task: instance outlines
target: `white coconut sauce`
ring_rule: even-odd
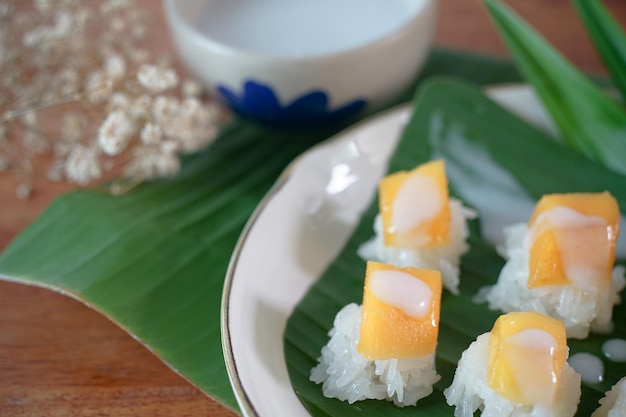
[[[568,362],[573,369],[581,375],[581,380],[587,383],[596,384],[602,382],[604,379],[604,365],[601,359],[592,354],[584,352],[573,354],[568,360]]]
[[[544,330],[532,328],[523,330],[507,338],[508,343],[521,349],[513,348],[505,353],[510,369],[514,372],[516,381],[525,399],[534,403],[543,404],[551,403],[555,394],[557,380],[554,374],[553,364],[553,356],[558,346],[557,340],[548,332]]]
[[[230,46],[254,52],[290,56],[299,56],[331,53],[360,46],[390,34],[408,21],[424,2],[420,0],[411,2],[399,0],[311,0],[307,1],[277,0],[252,1],[246,0],[215,0],[208,1],[196,24],[197,28],[212,39]]]
[[[602,345],[602,351],[605,356],[610,360],[614,362],[626,362],[626,340],[617,338],[606,340],[606,342]]]
[[[436,182],[432,177],[424,176],[412,176],[407,179],[398,190],[393,206],[392,222],[393,228],[397,233],[404,233],[422,223],[433,219],[442,210],[444,203],[441,193]],[[420,205],[415,205],[418,200]]]
[[[373,272],[370,278],[369,289],[378,299],[385,303],[396,307],[400,309],[408,315],[415,318],[422,318],[427,317],[431,309],[433,293],[430,287],[423,281],[407,273],[396,271],[381,270]]]

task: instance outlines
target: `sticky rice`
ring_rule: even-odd
[[[591,417],[621,417],[626,416],[626,377],[624,377],[613,386],[599,402],[601,406],[592,413]]]
[[[459,362],[451,385],[443,391],[448,405],[455,407],[454,417],[473,417],[476,410],[481,410],[481,417],[570,417],[575,415],[581,393],[580,385],[581,377],[566,363],[567,353],[564,325],[554,319],[549,319],[556,323],[560,330],[560,345],[551,345],[556,339],[540,330],[528,328],[503,336],[503,331],[492,331],[481,335],[464,351]],[[516,317],[508,320],[514,326],[520,320]],[[557,361],[553,355],[555,349],[561,352]]]
[[[385,246],[382,220],[380,214],[376,216],[374,223],[375,236],[360,246],[357,253],[363,260],[373,260],[387,263],[402,267],[411,266],[420,268],[435,269],[440,271],[442,275],[443,286],[455,295],[459,293],[458,287],[460,282],[460,258],[469,248],[466,242],[469,232],[466,219],[476,218],[476,213],[472,210],[464,207],[460,201],[451,197],[449,201],[451,211],[450,234],[449,241],[446,245],[431,247],[414,248],[392,247]]]
[[[601,291],[588,288],[583,289],[572,285],[550,285],[534,288],[528,288],[527,283],[529,272],[529,252],[524,244],[528,229],[527,224],[521,223],[504,228],[505,243],[497,250],[507,261],[499,276],[497,284],[481,289],[476,298],[477,302],[488,301],[490,309],[498,309],[505,312],[516,311],[534,311],[560,319],[565,323],[568,338],[586,338],[590,332],[607,333],[613,330],[612,317],[613,307],[620,302],[619,292],[626,286],[625,268],[620,265],[613,267],[609,291]]]
[[[312,369],[310,378],[314,383],[322,384],[323,396],[339,399],[351,403],[368,399],[388,400],[399,406],[414,406],[418,400],[432,393],[432,387],[440,378],[435,369],[434,355],[413,358],[378,360],[368,360],[357,351],[357,345],[361,320],[361,306],[353,303],[345,306],[335,317],[334,326],[329,332],[330,340],[322,349],[318,365]]]

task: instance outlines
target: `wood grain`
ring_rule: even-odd
[[[210,399],[170,369],[145,348],[107,319],[76,301],[47,290],[0,281],[0,416],[198,416],[231,417],[236,415]],[[542,32],[559,49],[578,66],[587,72],[604,73],[603,69],[569,3],[564,0],[516,0],[508,2]],[[507,53],[478,0],[440,0],[436,41],[440,45],[503,56]],[[70,185],[49,183],[41,175],[34,178],[34,195],[26,202],[15,197],[16,182],[8,173],[0,174],[0,251],[25,227],[39,215],[56,196],[71,189]],[[154,42],[166,49],[171,49],[162,13],[161,1],[141,0],[140,5],[155,16],[151,33],[155,34]],[[626,2],[619,0],[606,2],[626,26]]]

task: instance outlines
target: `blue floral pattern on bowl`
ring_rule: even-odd
[[[242,115],[270,124],[297,124],[333,121],[355,114],[364,108],[366,104],[365,99],[358,99],[333,110],[328,109],[328,95],[320,90],[309,92],[297,98],[285,106],[281,105],[275,93],[270,86],[250,80],[244,83],[242,94],[238,95],[223,85],[217,87],[218,91],[234,111]]]

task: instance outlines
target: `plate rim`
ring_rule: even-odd
[[[234,358],[229,324],[230,306],[230,297],[238,262],[250,232],[270,203],[292,176],[294,171],[306,155],[338,142],[343,138],[373,122],[390,115],[409,111],[412,106],[412,102],[405,102],[368,116],[307,149],[293,159],[280,174],[274,183],[255,208],[241,232],[230,258],[225,277],[221,301],[220,327],[222,349],[228,376],[236,400],[244,416],[255,417],[262,417],[257,411],[245,390],[239,377],[238,368]]]
[[[222,350],[231,387],[238,405],[244,417],[264,417],[258,412],[246,391],[240,378],[232,347],[231,332],[229,325],[230,309],[230,297],[239,259],[250,234],[255,225],[269,205],[290,179],[304,157],[323,148],[333,145],[354,132],[362,129],[367,125],[396,113],[409,112],[414,104],[414,98],[410,101],[401,103],[381,111],[374,113],[355,123],[343,129],[326,139],[307,149],[297,156],[287,165],[267,192],[260,201],[244,226],[231,255],[225,277],[221,301],[220,328]],[[533,90],[531,85],[521,82],[507,82],[505,83],[495,83],[483,87],[484,92],[489,95],[508,90]]]

